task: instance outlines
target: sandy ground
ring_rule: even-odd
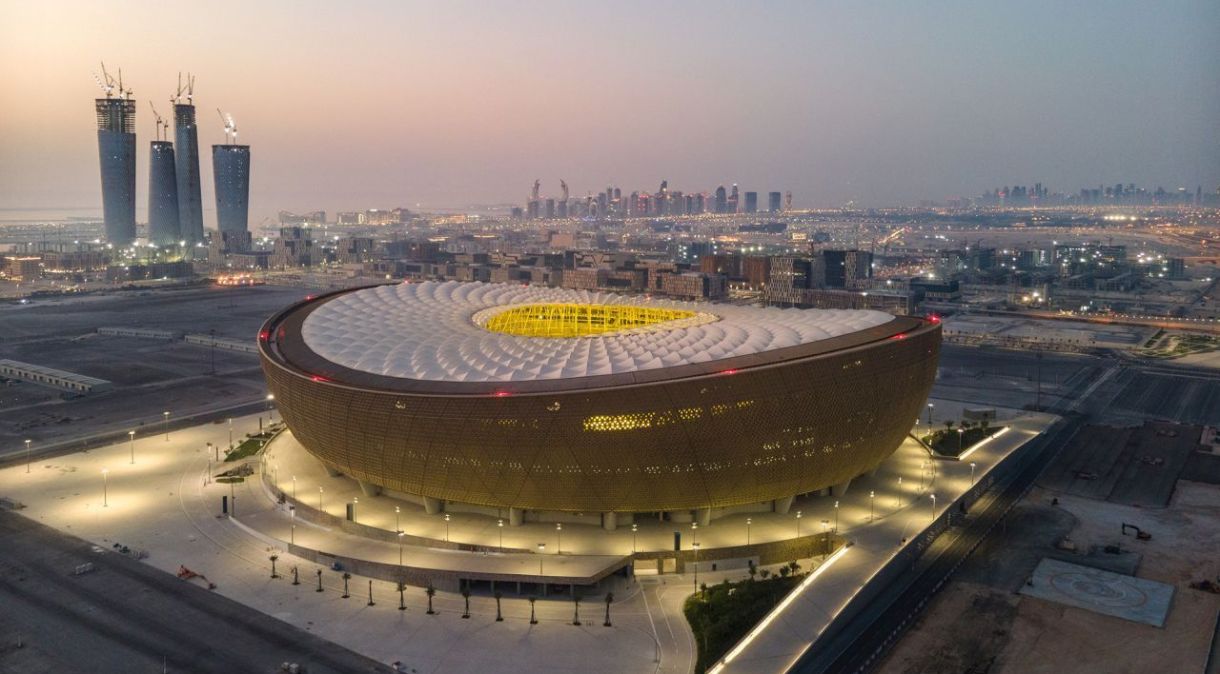
[[[1168,509],[1138,508],[1060,495],[1059,508],[1077,519],[1069,534],[1082,557],[1092,546],[1119,543],[1142,554],[1136,576],[1175,585],[1175,594],[1164,629],[1014,594],[1004,573],[988,576],[984,569],[967,569],[939,595],[917,626],[903,638],[882,666],[881,672],[911,674],[950,672],[1013,674],[1072,671],[1103,672],[1202,672],[1220,607],[1220,596],[1188,588],[1189,581],[1220,575],[1220,560],[1214,552],[1220,548],[1220,487],[1181,480]],[[1049,524],[1042,527],[1027,527],[1014,534],[1046,555],[1056,554],[1053,545],[1063,529]],[[1133,523],[1153,533],[1153,540],[1142,543],[1118,533],[1122,522]],[[1043,509],[1053,495],[1035,488],[1022,504]],[[973,557],[967,567],[979,564]]]

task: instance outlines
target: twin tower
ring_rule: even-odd
[[[174,141],[156,139],[150,145],[148,213],[149,242],[158,246],[182,245],[188,248],[204,242],[198,136],[195,107],[191,102],[174,104]],[[117,97],[108,88],[106,98],[96,99],[96,106],[106,242],[121,247],[131,246],[136,239],[135,202],[136,135],[135,130],[135,100],[120,87]],[[250,166],[250,146],[227,142],[212,147],[218,229],[222,232],[248,232],[248,209]]]

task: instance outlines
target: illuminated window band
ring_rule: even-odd
[[[546,303],[515,306],[475,316],[475,322],[490,331],[517,336],[548,338],[574,338],[636,330],[643,328],[661,328],[670,329],[695,325],[716,319],[709,314],[678,309],[624,305],[561,303]]]

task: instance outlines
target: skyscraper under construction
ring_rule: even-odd
[[[106,98],[95,99],[105,233],[108,242],[116,246],[127,246],[133,243],[136,237],[135,210],[135,176],[136,160],[135,101],[130,96],[130,91],[123,90],[120,79],[117,84],[118,96],[112,96],[116,83],[107,76],[103,88],[106,92]]]
[[[180,85],[175,101],[174,114],[176,148],[175,157],[180,236],[188,247],[204,241],[200,177],[198,137],[195,107],[193,103],[193,76],[188,76],[186,88]],[[181,103],[184,96],[187,102]]]
[[[218,229],[223,234],[248,232],[248,208],[250,173],[250,145],[225,144],[212,146],[213,165]]]
[[[160,246],[174,245],[181,240],[180,232],[174,144],[163,140],[153,140],[150,145],[148,216],[150,242]]]

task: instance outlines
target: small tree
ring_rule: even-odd
[[[433,598],[436,592],[435,588],[433,586],[430,581],[425,591],[427,595],[428,599],[428,606],[427,615],[433,615],[436,613],[433,608]]]
[[[607,592],[604,599],[606,607],[605,614],[605,620],[603,624],[606,628],[612,626],[610,618],[610,606],[614,599],[613,592]]]
[[[498,590],[494,592],[493,596],[496,602],[497,612],[496,621],[498,622],[503,621],[501,610],[501,605],[502,593]]]
[[[762,579],[766,580],[770,577],[771,573],[769,569],[763,569],[759,572]]]
[[[789,567],[785,565],[780,567],[779,571],[779,575],[783,578],[785,578],[789,575],[790,571]]]
[[[788,568],[789,568],[792,575],[796,575],[800,571],[802,567],[797,561],[793,560],[788,564]]]
[[[464,599],[465,605],[464,612],[461,617],[462,619],[470,619],[469,603],[471,592],[468,585],[467,585],[462,588],[461,593]]]
[[[756,566],[751,559],[748,562],[748,570],[749,580],[753,581],[758,571]]]
[[[699,588],[700,590],[701,598],[706,599],[707,593],[707,586],[706,582],[701,583]]]

